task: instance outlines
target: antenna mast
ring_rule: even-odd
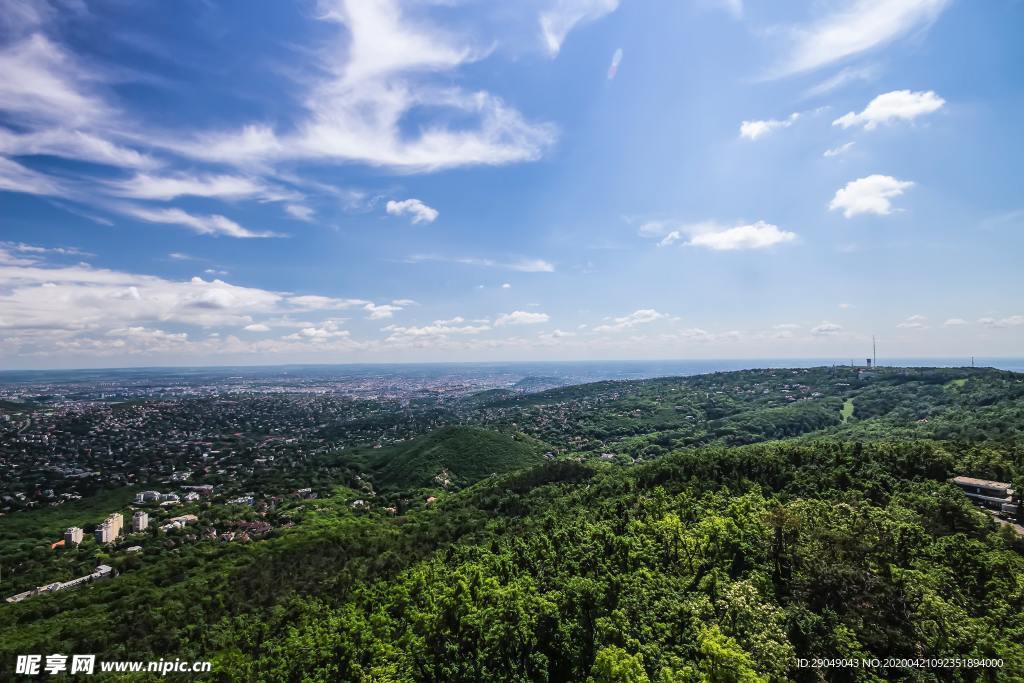
[[[876,339],[873,334],[872,341],[873,354],[872,357],[872,366],[877,367]]]

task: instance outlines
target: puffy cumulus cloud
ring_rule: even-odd
[[[832,9],[827,15],[810,24],[794,26],[790,32],[792,43],[787,55],[770,73],[769,77],[780,77],[821,67],[890,42],[934,21],[949,3],[949,0],[847,0],[841,3],[830,3],[824,6]]]
[[[389,200],[386,205],[386,211],[389,215],[400,216],[407,215],[411,217],[411,223],[416,224],[422,222],[431,223],[438,217],[439,213],[437,210],[427,205],[420,200],[413,198],[409,198],[401,201]]]
[[[658,247],[665,247],[678,243],[688,246],[700,247],[723,251],[750,249],[761,249],[784,243],[795,241],[797,237],[796,233],[783,230],[764,221],[758,221],[752,224],[724,225],[714,220],[688,224],[673,224],[666,222],[651,222],[642,227],[640,234],[646,237],[660,237]]]
[[[367,303],[362,307],[367,313],[367,317],[371,320],[376,320],[392,318],[395,312],[401,311],[403,307],[390,304],[379,304]]]
[[[446,320],[435,320],[432,324],[420,326],[406,326],[390,325],[381,330],[390,333],[385,343],[405,343],[412,340],[434,338],[443,338],[451,336],[476,335],[492,330],[491,326],[487,322],[469,323],[460,315]]]
[[[781,120],[758,120],[742,121],[739,129],[741,137],[750,140],[756,140],[774,131],[792,126],[799,119],[800,114],[795,112],[785,119]]]
[[[596,20],[615,11],[619,4],[619,0],[554,0],[550,7],[541,13],[539,20],[541,32],[545,47],[550,55],[554,56],[558,54],[564,41],[573,28],[580,24]]]
[[[968,321],[962,318],[949,318],[942,324],[947,327],[952,327],[968,325]]]
[[[927,322],[927,317],[922,315],[911,315],[903,321],[897,324],[897,328],[908,329],[917,329],[925,327],[925,323]]]
[[[141,326],[131,326],[129,327],[111,329],[106,334],[110,337],[128,338],[144,347],[181,345],[189,340],[187,332],[170,333],[160,329]]]
[[[521,325],[528,325],[545,323],[550,320],[550,316],[542,312],[532,312],[517,310],[512,312],[498,316],[495,321],[495,326]]]
[[[944,106],[945,100],[932,91],[921,91],[899,90],[877,95],[861,113],[850,112],[833,121],[833,125],[846,129],[860,124],[867,130],[871,130],[882,124],[900,120],[911,121],[920,116],[932,113]]]
[[[901,196],[905,190],[913,187],[914,182],[901,180],[885,175],[875,174],[848,182],[846,186],[838,190],[829,205],[829,210],[842,210],[845,217],[850,218],[860,214],[871,213],[879,215],[889,215],[892,211],[891,199]]]
[[[830,336],[838,334],[843,330],[842,326],[837,324],[826,321],[810,329],[811,334],[818,336]]]
[[[607,332],[617,332],[629,329],[639,325],[649,324],[659,320],[667,318],[668,316],[653,309],[639,309],[626,316],[615,318],[609,323],[597,326],[592,329],[597,333]]]
[[[340,338],[349,338],[351,333],[347,330],[340,329],[340,325],[339,321],[333,320],[327,320],[317,326],[304,327],[293,333],[282,338],[287,341],[292,341],[307,342],[316,344],[320,344]]]
[[[1003,328],[1014,327],[1024,325],[1024,315],[1014,315],[1001,318],[984,317],[978,319],[978,323],[986,327],[993,328]]]
[[[753,224],[737,226],[725,229],[703,231],[693,235],[687,244],[689,245],[723,251],[766,248],[776,245],[794,241],[797,237],[796,233],[782,230],[776,226],[762,221],[758,221]]]
[[[289,297],[287,303],[291,306],[297,309],[307,311],[330,310],[341,310],[370,305],[373,303],[362,299],[352,298],[342,298],[330,297],[319,295],[295,295]]]
[[[251,315],[275,310],[285,300],[280,294],[259,289],[235,286],[219,280],[206,281],[197,277],[185,282],[172,281],[150,276],[142,276],[78,265],[69,267],[0,267],[0,286],[9,291],[0,300],[0,328],[19,329],[91,329],[138,322],[174,322],[201,326],[242,325],[252,322]]]
[[[361,307],[377,319],[397,309],[393,304],[374,305],[369,301],[312,295],[298,295],[230,284],[218,279],[207,280],[197,277],[182,281],[99,268],[80,263],[71,266],[51,263],[46,259],[64,257],[75,251],[70,248],[0,244],[0,333],[6,348],[18,353],[33,353],[39,350],[62,348],[71,353],[104,353],[104,346],[120,342],[122,347],[140,350],[189,346],[199,352],[220,353],[228,338],[222,337],[215,348],[210,341],[193,339],[186,330],[166,331],[167,326],[213,330],[228,327],[241,328],[248,332],[265,333],[279,326],[298,330],[279,341],[285,350],[300,342],[347,339],[349,332],[340,328],[341,320],[333,319],[319,322],[294,320],[288,316],[289,312],[311,312]],[[230,348],[240,353],[244,344],[236,340]]]

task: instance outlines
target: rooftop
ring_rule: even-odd
[[[952,482],[960,485],[973,486],[994,489],[999,489],[1008,490],[1012,488],[1011,484],[1003,482],[999,482],[987,480],[964,476],[957,476],[952,479]]]

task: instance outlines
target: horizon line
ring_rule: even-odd
[[[27,372],[74,372],[97,371],[152,370],[242,369],[251,368],[369,366],[420,366],[424,365],[443,366],[554,364],[648,363],[685,362],[741,362],[748,361],[771,362],[800,361],[823,361],[822,365],[812,367],[837,366],[850,367],[848,360],[856,361],[858,357],[845,358],[810,356],[796,357],[750,357],[664,358],[580,359],[576,360],[554,359],[520,360],[440,361],[362,361],[271,363],[243,363],[188,365],[182,364],[85,367],[13,368],[0,368],[0,374]],[[1011,360],[1024,362],[1024,356],[964,356],[965,365],[960,367],[970,367],[971,361],[986,360]],[[935,356],[893,356],[890,361],[905,360],[921,361],[938,360],[957,360],[959,355]],[[874,363],[876,367],[902,367],[897,364],[892,366]]]

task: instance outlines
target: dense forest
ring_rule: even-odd
[[[341,456],[367,487],[336,481],[316,500],[285,503],[274,514],[287,516],[290,524],[251,544],[179,544],[167,552],[108,558],[120,575],[107,583],[0,607],[0,660],[29,652],[97,652],[111,659],[213,659],[215,680],[348,681],[1015,681],[1024,680],[1024,536],[975,506],[948,479],[960,473],[1024,484],[1024,376],[987,370],[878,371],[870,375],[824,368],[811,371],[760,371],[577,386],[532,394],[501,392],[467,401],[461,427],[444,427],[393,449],[356,449]],[[919,668],[904,666],[866,668],[798,666],[818,658],[999,659],[999,667]],[[352,507],[375,486],[385,501],[433,496],[431,505]],[[0,542],[12,542],[14,516],[0,524]],[[34,519],[42,511],[25,513],[16,528],[29,534]]]

